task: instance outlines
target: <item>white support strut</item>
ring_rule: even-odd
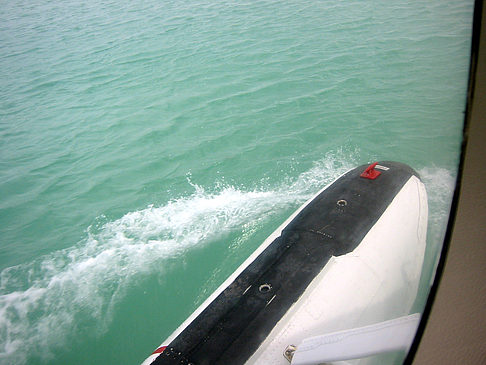
[[[362,327],[341,331],[304,339],[293,355],[291,365],[312,365],[361,358],[381,353],[402,350],[408,351],[414,338],[418,326],[420,321],[420,313],[415,313],[410,315]]]

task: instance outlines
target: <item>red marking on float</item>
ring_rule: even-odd
[[[376,166],[378,162],[375,162],[367,167],[361,174],[360,177],[372,180],[376,179],[381,173],[380,171],[376,170],[375,169]]]
[[[156,354],[160,353],[159,354],[163,352],[166,348],[168,346],[162,346],[158,348],[151,354]]]

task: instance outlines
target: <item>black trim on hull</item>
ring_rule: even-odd
[[[379,162],[389,170],[380,170],[381,175],[373,181],[359,176],[367,166],[363,165],[350,171],[337,180],[310,202],[283,230],[281,236],[277,238],[197,317],[177,336],[153,363],[158,365],[177,364],[212,365],[225,364],[244,364],[257,349],[280,319],[299,298],[313,279],[333,256],[343,255],[352,251],[358,246],[366,234],[381,216],[396,195],[413,174],[418,176],[409,166],[395,162]]]

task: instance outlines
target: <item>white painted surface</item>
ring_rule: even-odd
[[[392,319],[408,314],[416,297],[424,257],[428,209],[425,188],[418,178],[412,176],[397,195],[381,217],[364,238],[361,244],[351,253],[331,259],[318,276],[314,279],[298,301],[288,311],[247,363],[249,365],[288,365],[288,361],[282,356],[287,345],[297,345],[307,338],[331,332],[363,326]],[[366,363],[366,359],[362,361],[354,360],[349,363]]]
[[[144,362],[140,365],[150,365],[160,354],[158,353],[156,354],[152,354],[144,360]]]
[[[352,359],[362,358],[377,354],[401,350],[408,351],[411,345],[420,321],[420,313],[413,314],[367,326],[355,328],[349,330],[339,331],[305,339],[298,345],[291,362],[292,365],[310,365],[333,362]]]

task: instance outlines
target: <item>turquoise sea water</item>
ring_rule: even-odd
[[[445,228],[457,169],[467,84],[473,0],[388,1],[273,1],[120,1],[0,0],[0,364],[140,364],[273,230],[318,189],[357,164],[386,159],[406,162],[421,173],[428,189],[430,209],[428,247],[421,292],[415,308],[421,310]]]

